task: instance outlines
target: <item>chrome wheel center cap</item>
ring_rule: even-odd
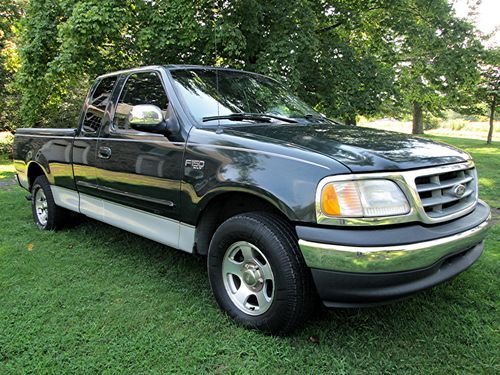
[[[253,264],[247,263],[244,267],[242,274],[242,278],[245,284],[251,289],[255,291],[262,289],[263,284],[264,280],[261,272],[257,265]]]
[[[243,278],[246,284],[250,286],[254,286],[256,283],[257,282],[256,277],[254,272],[250,270],[248,270],[243,273]]]

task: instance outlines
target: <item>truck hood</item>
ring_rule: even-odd
[[[307,125],[292,125],[244,126],[226,130],[227,133],[245,133],[245,136],[256,137],[260,139],[309,150],[328,156],[343,164],[353,172],[391,171],[414,169],[461,162],[471,159],[468,154],[449,145],[422,138],[399,133],[361,127],[331,124]]]

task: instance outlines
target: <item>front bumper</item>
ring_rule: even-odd
[[[466,216],[447,223],[430,226],[417,224],[387,228],[319,228],[297,227],[300,247],[306,263],[312,270],[313,277],[320,296],[327,306],[335,306],[372,304],[400,298],[435,285],[455,276],[466,269],[478,259],[483,249],[482,242],[486,235],[491,222],[490,208],[480,200],[475,210]]]
[[[347,273],[316,269],[312,269],[312,274],[320,297],[326,307],[363,307],[384,304],[400,299],[442,283],[454,277],[467,269],[479,258],[483,251],[483,242],[468,250],[445,258],[433,265],[424,269],[392,273],[381,273],[377,274]]]

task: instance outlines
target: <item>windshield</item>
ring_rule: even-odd
[[[303,119],[323,119],[322,115],[315,111],[305,103],[293,95],[283,86],[276,81],[263,76],[239,71],[207,69],[195,69],[189,70],[183,69],[171,71],[177,93],[181,96],[192,115],[198,122],[210,125],[220,123],[226,125],[236,124],[248,121],[261,122],[258,115],[271,115],[267,122],[284,122],[279,119]],[[242,113],[253,115],[245,117],[229,115]]]

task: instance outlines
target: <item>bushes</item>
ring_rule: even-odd
[[[424,126],[424,130],[433,130],[441,128],[449,129],[453,131],[460,131],[467,127],[469,122],[462,118],[455,118],[444,120],[434,116],[430,116],[425,119]]]
[[[0,132],[0,155],[4,155],[10,157],[8,158],[12,158],[12,149],[14,137],[12,133],[8,132]]]
[[[441,125],[441,120],[438,118],[433,116],[429,116],[429,117],[425,119],[424,126],[424,130],[429,130],[438,129]]]
[[[462,130],[466,126],[466,122],[464,120],[460,119],[456,119],[448,122],[447,126],[451,128],[454,131],[458,131]]]
[[[470,122],[467,120],[463,118],[456,117],[441,122],[441,123],[439,127],[445,129],[451,130],[452,131],[473,130]],[[474,129],[477,130],[482,131],[482,129]]]

